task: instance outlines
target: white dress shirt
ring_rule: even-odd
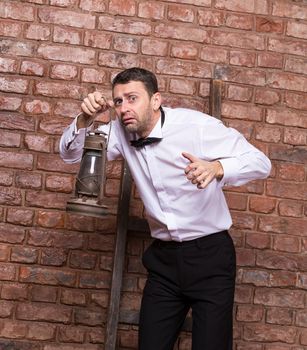
[[[270,160],[260,151],[253,146],[237,131],[231,128],[227,128],[220,120],[200,112],[181,108],[176,109],[164,108],[165,114],[165,121],[162,128],[159,120],[148,137],[163,137],[160,142],[136,149],[130,145],[130,139],[138,139],[137,135],[125,131],[117,119],[112,124],[107,155],[109,161],[122,156],[126,159],[135,182],[146,209],[147,219],[151,229],[151,233],[154,238],[165,240],[184,241],[194,239],[230,228],[232,222],[229,210],[222,190],[223,186],[230,185],[238,186],[252,180],[264,178],[269,175],[271,167]],[[190,162],[182,156],[182,152],[187,152],[201,159],[208,161],[219,160],[223,167],[224,175],[221,181],[214,180],[204,189],[199,189],[187,179],[184,170]],[[76,120],[63,133],[60,144],[60,154],[64,161],[71,163],[80,161],[86,129],[76,130]]]

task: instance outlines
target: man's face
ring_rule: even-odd
[[[129,132],[135,132],[142,137],[146,137],[152,130],[157,120],[157,105],[156,96],[160,97],[159,92],[150,97],[143,83],[139,81],[132,81],[126,84],[116,84],[113,90],[113,100],[116,113],[123,127]]]

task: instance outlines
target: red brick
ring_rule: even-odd
[[[125,347],[131,347],[136,349],[138,346],[138,336],[136,331],[121,331],[119,337],[119,342],[120,346]]]
[[[299,181],[304,182],[305,176],[305,170],[303,165],[295,164],[288,164],[290,163],[285,164],[281,163],[278,167],[278,173],[277,171],[278,177],[279,177],[284,180],[295,181]]]
[[[283,17],[287,17],[299,19],[307,19],[306,12],[303,6],[299,4],[295,4],[284,2],[275,1],[273,4],[272,13],[275,16]]]
[[[51,66],[50,75],[51,78],[55,79],[72,80],[76,78],[78,73],[78,70],[76,66],[67,65],[63,64],[57,64],[59,65],[55,65]]]
[[[38,55],[45,59],[64,61],[68,61],[76,63],[87,64],[93,64],[95,59],[95,52],[90,49],[81,48],[77,47],[65,47],[65,49],[61,46],[50,45],[46,44],[41,44],[38,49]],[[61,95],[64,96],[66,95]]]
[[[282,216],[301,217],[303,216],[303,204],[299,202],[292,200],[294,201],[285,200],[281,200],[278,207],[279,211],[279,214]]]
[[[68,229],[72,229],[72,230],[84,232],[93,232],[95,228],[94,222],[94,218],[89,216],[75,215],[72,212],[67,218],[67,222],[66,224]]]
[[[50,5],[64,7],[73,7],[78,4],[78,0],[50,0]]]
[[[219,48],[211,47],[206,47],[201,50],[200,55],[201,60],[218,63],[227,63],[228,61],[228,54],[227,50]],[[197,50],[197,49],[198,48],[194,49]]]
[[[259,304],[263,305],[272,306],[300,308],[304,308],[304,291],[283,289],[267,288],[255,289],[255,295],[254,300],[255,304]]]
[[[26,28],[25,32],[25,36],[27,39],[42,40],[49,40],[50,38],[51,32],[50,27],[46,26],[48,25],[33,24],[29,24]]]
[[[270,276],[268,272],[266,271],[256,270],[250,269],[248,270],[243,270],[242,281],[244,283],[248,284],[252,284],[256,286],[269,286],[270,284]]]
[[[96,31],[85,31],[84,42],[85,46],[96,47],[104,49],[109,49],[111,46],[112,36],[109,34],[104,33]]]
[[[5,223],[0,223],[0,241],[2,242],[16,244],[21,243],[24,241],[25,235],[25,229],[17,226],[9,225]]]
[[[56,331],[56,325],[42,324],[34,323],[36,324],[29,324],[28,327],[28,331],[27,338],[33,340],[43,341],[55,339]]]
[[[109,16],[100,16],[99,19],[98,29],[129,34],[142,35],[147,35],[151,34],[151,25],[147,23],[139,21],[132,20],[120,18],[116,18]]]
[[[44,350],[84,350],[84,345],[72,344],[74,345],[64,344],[57,344],[55,345],[46,345],[44,346]],[[94,345],[86,344],[86,350],[101,350],[101,346],[99,345]]]
[[[157,72],[161,74],[175,75],[182,76],[186,76],[202,78],[206,78],[211,77],[211,69],[210,65],[206,63],[201,63],[187,62],[175,64],[174,65],[174,61],[161,59],[157,61]]]
[[[74,117],[78,114],[81,112],[80,103],[75,102],[71,102],[65,101],[66,102],[60,101],[58,102],[57,102],[54,108],[54,114],[66,117]],[[68,119],[66,125],[68,125],[69,121]]]
[[[283,57],[281,54],[277,54],[265,52],[261,52],[259,53],[258,54],[258,58],[257,63],[258,61],[258,66],[262,67],[271,68],[280,68],[280,70],[283,66]]]
[[[69,271],[63,271],[60,269],[56,269],[26,266],[20,266],[19,273],[19,279],[21,282],[42,284],[61,286],[68,286],[72,287],[75,286],[76,278],[76,273]],[[32,319],[31,317],[27,319]],[[25,306],[27,305],[22,305]]]
[[[306,39],[307,25],[303,23],[295,22],[291,22],[289,20],[287,24],[286,35],[295,37],[296,38]]]
[[[17,60],[9,58],[0,57],[0,72],[6,72],[10,73],[17,72],[18,66]]]
[[[74,45],[80,45],[82,41],[82,34],[80,31],[73,29],[69,28],[55,27],[54,29],[53,36],[53,40],[54,42],[63,43]]]
[[[10,110],[12,111],[17,110],[20,108],[22,100],[21,98],[14,97],[0,96],[0,106],[1,110]]]
[[[21,193],[20,191],[14,188],[11,188],[1,187],[0,196],[0,204],[5,205],[9,205],[13,206],[17,205],[21,205],[21,199],[22,201]]]
[[[17,172],[15,181],[17,186],[23,188],[27,188],[38,189],[42,187],[42,175],[40,174],[36,174],[32,172]]]
[[[255,129],[255,138],[258,140],[266,142],[272,142],[276,143],[280,142],[282,133],[281,128],[277,127],[269,127],[262,125],[257,125]]]
[[[34,7],[23,3],[23,4],[16,2],[4,2],[1,7],[0,10],[0,17],[4,18],[8,18],[17,19],[23,21],[34,21],[35,12],[34,11]]]
[[[71,253],[70,258],[70,264],[69,264],[72,268],[87,269],[94,269],[96,265],[97,258],[96,254],[84,252],[75,251]]]
[[[291,252],[295,253],[299,253],[300,251],[300,239],[297,237],[292,237],[285,235],[279,235],[273,239],[273,249],[279,251]]]
[[[0,268],[0,279],[4,281],[14,281],[16,276],[17,267],[13,265],[1,263]]]
[[[48,286],[40,285],[32,285],[30,289],[31,296],[31,300],[33,301],[44,302],[55,303],[57,299],[57,287],[53,287],[49,285]]]
[[[305,310],[302,312],[303,311],[298,311],[296,315],[296,320],[295,324],[301,327],[302,327],[306,328],[307,324],[307,318]]]
[[[26,226],[30,226],[33,225],[34,217],[34,212],[33,210],[23,209],[16,209],[10,208],[12,209],[8,209],[7,216],[7,222],[14,224]]]
[[[119,37],[115,36],[113,42],[113,46],[115,50],[130,53],[137,53],[138,51],[138,40],[134,38],[124,37]]]
[[[277,109],[275,110],[271,109],[267,109],[266,112],[266,122],[270,124],[278,124],[288,126],[306,127],[307,123],[306,119],[302,113],[294,111],[287,109]]]
[[[247,206],[247,196],[241,195],[242,194],[231,193],[227,192],[226,195],[227,202],[230,209],[239,210],[246,210]]]
[[[28,244],[36,246],[55,247],[65,248],[70,249],[81,249],[84,244],[84,239],[83,234],[75,232],[71,233],[65,233],[56,231],[37,229],[29,229],[29,235]]]
[[[84,342],[85,334],[85,329],[80,328],[75,326],[67,326],[65,327],[61,327],[59,331],[59,340],[62,342],[83,343]]]
[[[1,328],[0,335],[1,337],[15,339],[20,339],[25,337],[27,332],[27,328],[28,328],[26,324],[16,321],[6,320],[6,321]]]
[[[190,95],[194,95],[196,92],[196,83],[192,81],[179,79],[171,79],[170,82],[169,91],[176,94]]]
[[[41,253],[40,264],[43,265],[59,266],[63,266],[66,262],[68,258],[67,256],[68,254],[67,250],[56,248],[57,249],[49,248],[44,248]]]
[[[0,77],[0,90],[6,92],[20,93],[23,94],[27,93],[29,89],[29,81],[25,79],[9,77]]]
[[[290,58],[286,58],[285,69],[287,71],[288,71],[301,74],[305,74],[306,70],[306,60],[304,59]]]
[[[243,119],[248,120],[261,121],[262,119],[262,109],[258,107],[252,107],[245,104],[239,104],[231,102],[224,102],[222,108],[222,115],[227,118]]]
[[[40,210],[38,213],[37,222],[38,225],[42,227],[49,228],[63,228],[64,226],[64,214],[59,212],[55,212],[47,211]]]
[[[94,304],[103,307],[107,307],[109,303],[109,295],[108,291],[100,291],[98,292],[91,292],[90,295],[90,300],[91,304]]]
[[[100,12],[105,12],[106,7],[104,3],[99,0],[81,0],[79,6],[81,9],[89,11]]]
[[[79,282],[79,286],[80,288],[101,289],[105,289],[110,288],[111,277],[109,272],[105,271],[101,271],[99,272],[82,272],[78,275],[80,275]]]
[[[90,14],[84,13],[80,13],[71,11],[63,10],[58,10],[45,7],[47,8],[40,8],[38,14],[39,17],[42,23],[49,23],[59,25],[65,25],[79,28],[94,29],[95,27],[95,16]]]
[[[20,300],[18,301],[27,300],[28,298],[28,286],[24,284],[16,283],[4,283],[2,284],[1,297],[2,299],[13,300]]]
[[[24,105],[24,112],[28,114],[34,115],[39,114],[50,114],[51,108],[50,104],[46,101],[38,100],[39,99],[34,99],[34,100],[26,102]]]
[[[236,316],[236,320],[239,321],[250,322],[254,322],[261,321],[263,317],[264,311],[262,307],[256,306],[239,305],[237,309]]]
[[[250,33],[221,32],[215,32],[212,38],[212,43],[218,45],[234,47],[246,49],[264,50],[265,46],[265,42],[263,37],[256,34]]]
[[[262,249],[266,249],[270,248],[271,244],[271,236],[267,234],[259,233],[248,233],[246,236],[246,241],[247,247]]]
[[[235,297],[235,302],[238,303],[246,303],[244,304],[252,303],[253,293],[251,286],[237,284],[236,286]]]
[[[29,247],[19,246],[17,246],[12,248],[11,259],[12,262],[26,263],[30,263],[34,264],[38,262],[38,253],[39,253],[38,249],[33,248]]]
[[[246,87],[234,85],[229,85],[228,87],[227,96],[228,94],[228,99],[238,101],[251,101],[251,100],[253,93],[253,89],[249,87]]]
[[[49,192],[45,192],[29,190],[26,192],[25,201],[26,205],[33,207],[50,208],[60,209],[64,209],[66,205],[66,201],[68,198],[66,194],[53,193]]]
[[[24,142],[25,144],[25,148],[31,150],[42,152],[50,152],[51,150],[51,140],[49,136],[41,135],[26,135],[25,138]]]
[[[8,261],[9,259],[10,251],[10,247],[9,247],[6,245],[0,245],[0,261]]]
[[[297,278],[297,274],[296,272],[282,271],[272,271],[270,274],[270,285],[273,287],[289,287],[293,288],[296,286]]]
[[[192,27],[187,27],[183,25],[179,27],[175,25],[161,23],[155,27],[155,34],[159,37],[173,39],[184,40],[192,42],[207,43],[209,43],[209,35],[207,31],[203,29],[200,29]]]
[[[172,45],[171,50],[171,57],[175,57],[185,59],[193,59],[193,60],[197,59],[198,55],[198,49],[196,45],[192,43],[190,44],[181,44],[180,43]],[[149,45],[156,44],[153,42],[151,43],[149,38],[148,43]],[[167,51],[167,43],[165,43],[164,50]],[[161,51],[161,55],[162,57],[162,53]]]
[[[279,103],[281,99],[280,93],[276,91],[267,89],[257,89],[255,95],[255,101],[257,104],[272,105]]]
[[[15,41],[6,39],[2,39],[0,43],[0,49],[2,54],[4,54],[12,56],[12,57],[17,56],[33,56],[35,52],[36,48],[36,44],[32,43],[33,42],[19,41]]]
[[[22,27],[21,23],[14,23],[1,20],[0,25],[0,35],[8,37],[19,37],[22,32]]]
[[[39,95],[51,97],[60,97],[64,96],[68,98],[78,99],[81,100],[84,94],[84,88],[78,85],[70,83],[66,83],[41,81],[42,82],[37,82],[35,85],[35,93]]]
[[[268,41],[268,50],[271,51],[277,52],[294,55],[299,55],[304,57],[306,52],[307,47],[307,43],[304,42],[286,38],[286,39],[273,38],[269,38]]]
[[[100,310],[95,310],[81,309],[81,308],[75,310],[74,315],[75,320],[75,324],[79,324],[89,326],[98,326],[102,324],[105,321],[106,317],[104,310],[98,309]]]
[[[62,289],[60,300],[62,304],[73,305],[86,305],[87,300],[87,296],[85,292],[83,291],[68,289],[64,289],[63,291]]]
[[[116,68],[120,68],[124,69],[125,66],[138,66],[139,64],[139,59],[137,56],[130,54],[117,53],[101,52],[99,55],[98,64],[102,66],[112,67]]]
[[[0,185],[7,186],[11,186],[13,182],[14,176],[14,172],[6,169],[4,170],[0,170]]]
[[[158,20],[163,18],[164,14],[165,5],[161,3],[159,3],[155,1],[147,1],[145,2],[141,2],[139,5],[138,12],[138,16],[143,18],[147,18],[154,19]]]
[[[5,147],[20,147],[21,139],[21,135],[16,133],[11,132],[7,132],[0,130],[0,146]]]
[[[57,322],[66,324],[70,322],[71,318],[71,309],[62,305],[61,306],[53,305],[45,305],[41,303],[39,304],[31,303],[33,304],[20,304],[17,306],[16,315],[17,319],[26,320],[38,321]]]
[[[273,196],[275,196],[281,198],[287,198],[299,200],[306,200],[307,196],[307,189],[304,183],[283,182],[279,181],[274,181],[268,180],[267,183],[267,194]]]
[[[253,28],[253,23],[254,21],[252,16],[250,15],[229,14],[228,14],[227,13],[226,19],[226,23],[225,23],[227,27],[230,27],[238,29],[247,30],[252,30]]]
[[[265,72],[260,70],[250,69],[245,69],[234,67],[220,65],[215,68],[216,77],[214,78],[225,80],[231,82],[240,83],[250,85],[252,81],[254,86],[265,86],[266,82]]]
[[[267,323],[274,324],[287,325],[291,325],[293,321],[294,314],[292,310],[279,308],[271,308],[267,310],[267,312],[266,319]]]
[[[275,33],[282,34],[283,32],[283,21],[281,20],[274,19],[267,17],[256,17],[256,30],[259,32]]]
[[[298,91],[307,92],[307,78],[306,78],[302,76],[296,76],[292,74],[286,73],[272,73],[268,75],[268,86],[281,89],[292,90]]]
[[[46,180],[46,189],[50,191],[58,192],[71,193],[73,189],[73,187],[74,181],[72,176],[60,175],[47,175]]]
[[[255,65],[256,59],[256,55],[253,53],[245,51],[230,51],[230,64],[234,65],[250,67],[254,67]]]
[[[276,200],[274,199],[263,197],[254,197],[254,196],[250,198],[249,205],[250,210],[255,212],[266,213],[271,213],[275,210],[276,204]]]
[[[136,4],[135,0],[124,0],[126,1],[118,0],[111,0],[109,4],[109,11],[111,14],[120,15],[130,16],[134,16],[136,12]]]
[[[198,10],[198,21],[200,25],[208,27],[216,27],[223,26],[225,21],[225,17],[224,13],[220,11],[202,10]]]
[[[280,341],[280,342],[293,344],[295,340],[297,330],[293,327],[286,327],[267,325],[253,324],[255,325],[247,325],[244,329],[244,334],[243,339],[252,342],[252,341],[263,342],[276,342]]]
[[[289,107],[298,109],[303,110],[307,110],[307,102],[305,94],[302,94],[290,92],[287,91],[285,95],[285,101],[287,106]]]
[[[236,250],[237,260],[237,266],[255,266],[256,255],[255,254],[253,250],[249,249],[238,249]]]
[[[293,128],[289,129],[287,128],[284,133],[284,137],[283,139],[284,143],[292,145],[302,145],[302,146],[306,145],[307,135],[307,130],[305,129]]]
[[[175,21],[184,22],[188,22],[192,23],[194,20],[194,13],[193,9],[186,6],[182,6],[177,4],[178,5],[169,5],[167,14],[169,19]]]
[[[259,220],[259,230],[263,232],[272,232],[280,234],[289,234],[289,232],[292,232],[296,234],[294,235],[300,236],[304,236],[304,231],[305,233],[307,228],[307,224],[306,220],[305,222],[299,219],[293,218],[287,217],[289,218],[283,217],[277,217],[271,216],[273,217],[266,216],[268,217],[260,217]]]

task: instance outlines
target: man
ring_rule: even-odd
[[[81,105],[82,112],[64,132],[60,144],[60,154],[65,161],[73,163],[81,159],[83,143],[86,131],[91,125],[97,113],[114,109],[116,114],[109,137],[108,160],[123,156],[126,160],[145,206],[152,236],[156,239],[143,255],[143,263],[148,271],[148,278],[144,289],[140,315],[139,350],[172,350],[187,312],[191,307],[193,320],[192,343],[193,350],[232,350],[232,315],[235,280],[235,254],[232,240],[227,231],[233,223],[221,188],[227,185],[240,185],[252,180],[268,177],[271,166],[270,161],[264,154],[248,143],[242,135],[233,129],[225,127],[220,121],[196,110],[161,108],[161,97],[155,75],[145,69],[131,68],[118,74],[112,82],[113,101],[108,101],[98,92],[90,93]]]

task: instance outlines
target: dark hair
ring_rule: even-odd
[[[121,72],[116,76],[115,77],[112,82],[112,89],[114,89],[115,85],[120,84],[126,84],[132,81],[139,81],[143,83],[150,97],[151,96],[155,93],[158,92],[158,83],[155,74],[145,69],[136,67],[134,67],[125,70]]]

